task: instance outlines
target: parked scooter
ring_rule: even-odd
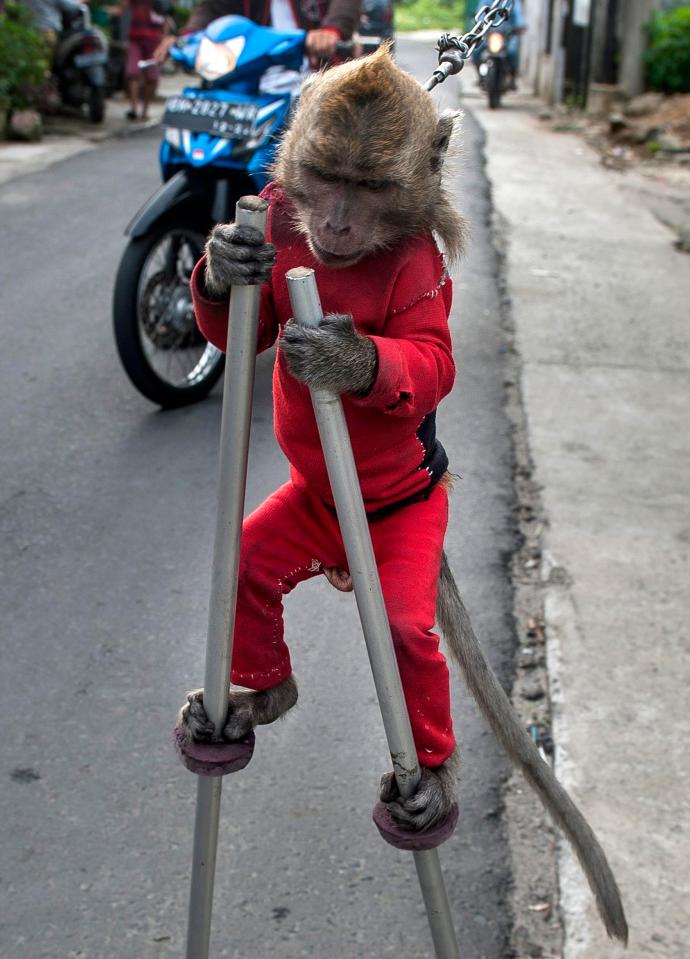
[[[489,108],[495,109],[500,107],[503,94],[508,91],[515,88],[515,73],[509,53],[509,43],[513,32],[507,32],[499,30],[493,30],[488,33],[478,55],[478,62],[477,66],[480,86],[487,94]]]
[[[90,121],[96,123],[102,122],[105,114],[106,86],[106,66],[108,59],[108,42],[103,32],[92,26],[89,7],[83,3],[77,13],[66,16],[66,26],[58,41],[54,57],[54,73],[61,102],[70,107],[81,108],[86,105]]]

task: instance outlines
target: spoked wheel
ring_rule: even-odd
[[[131,241],[124,253],[116,280],[113,305],[115,338],[121,361],[134,386],[146,397],[164,407],[175,407],[192,403],[206,396],[222,374],[224,362],[223,354],[206,341],[196,326],[189,282],[194,265],[201,256],[209,225],[191,222],[164,225],[151,234]]]

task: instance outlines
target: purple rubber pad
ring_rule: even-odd
[[[386,803],[379,801],[373,809],[373,820],[381,835],[388,843],[397,848],[408,851],[421,851],[436,848],[449,838],[453,832],[457,823],[459,814],[457,803],[454,803],[446,818],[429,830],[422,832],[413,832],[399,826],[394,820]]]
[[[175,748],[182,763],[191,772],[205,776],[221,776],[241,770],[248,764],[253,754],[255,738],[253,731],[242,739],[235,742],[220,742],[216,743],[190,742],[187,737],[183,725],[177,724],[173,732]]]

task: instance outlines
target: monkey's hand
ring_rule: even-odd
[[[228,699],[228,711],[222,733],[222,739],[231,743],[246,736],[256,725],[272,723],[296,703],[298,696],[296,681],[293,674],[276,687],[262,691],[230,691]],[[192,741],[211,742],[215,737],[215,726],[206,713],[203,702],[203,688],[188,693],[186,703],[180,711],[180,721],[186,730],[188,738]]]
[[[446,818],[452,807],[456,797],[456,777],[455,764],[452,758],[437,768],[422,767],[422,773],[416,792],[410,797],[404,800],[400,795],[394,774],[389,772],[382,777],[380,791],[380,799],[388,805],[393,819],[402,828],[417,832],[428,830]]]
[[[318,327],[305,327],[291,319],[286,325],[280,344],[291,373],[309,387],[337,393],[347,392],[360,396],[367,395],[376,380],[378,358],[376,348],[371,339],[357,332],[350,314],[327,314]]]
[[[227,297],[232,286],[237,285],[258,285],[269,279],[276,257],[275,247],[269,243],[265,243],[261,232],[254,227],[231,224],[218,224],[213,228],[205,246],[206,261],[205,266],[205,288],[212,298],[221,299]]]

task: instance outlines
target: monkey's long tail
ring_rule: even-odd
[[[437,605],[437,620],[451,653],[462,669],[467,685],[498,740],[514,764],[519,767],[550,813],[572,844],[596,899],[598,909],[609,936],[618,938],[628,945],[628,928],[618,887],[603,850],[591,828],[540,754],[512,707],[509,700],[483,655],[444,553],[442,559]]]

